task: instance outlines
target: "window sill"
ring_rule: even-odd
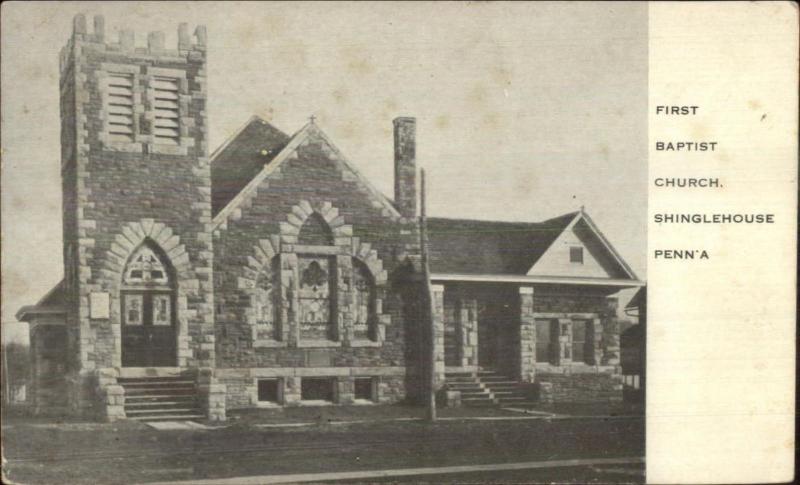
[[[149,151],[154,154],[173,155],[187,155],[187,148],[184,144],[174,145],[151,143],[149,146]]]
[[[341,347],[342,345],[341,341],[319,340],[302,340],[298,342],[298,348],[326,348]]]
[[[333,406],[335,403],[331,401],[325,400],[303,400],[299,401],[299,406]]]
[[[601,373],[608,372],[609,369],[613,369],[613,366],[606,365],[588,364],[584,362],[563,362],[559,365],[555,365],[550,363],[535,363],[535,370],[544,373],[573,373],[577,374],[584,373]]]
[[[365,339],[359,339],[357,340],[351,340],[349,343],[350,347],[381,347],[382,343],[378,341],[374,341]]]
[[[130,153],[143,153],[143,144],[140,142],[121,142],[103,141],[103,149],[107,151],[123,152]]]
[[[287,343],[283,341],[267,340],[256,340],[252,343],[254,348],[287,348]]]
[[[280,403],[272,401],[257,401],[256,403],[256,407],[261,408],[271,408],[269,409],[277,408],[281,408],[283,407]]]

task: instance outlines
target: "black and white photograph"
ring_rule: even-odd
[[[648,230],[648,3],[566,2],[318,2],[37,2],[4,4],[2,12],[2,291],[3,392],[2,443],[4,481],[21,484],[248,483],[644,483]]]

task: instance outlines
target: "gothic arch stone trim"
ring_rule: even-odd
[[[247,264],[243,266],[241,276],[238,277],[237,284],[238,289],[250,289],[255,288],[256,280],[259,274],[265,266],[272,264],[272,260],[277,253],[273,248],[272,242],[267,239],[260,239],[257,245],[253,245],[253,253],[255,256],[247,255]]]
[[[140,221],[127,223],[116,236],[104,259],[104,269],[120,275],[133,252],[148,239],[152,240],[166,255],[170,263],[174,267],[179,280],[188,277],[191,271],[190,259],[184,245],[180,243],[180,237],[174,234],[171,228],[160,222],[156,222],[152,219],[141,219]]]
[[[246,263],[242,267],[240,274],[237,278],[237,289],[241,292],[252,296],[257,286],[257,279],[264,268],[271,266],[277,253],[273,247],[273,243],[268,239],[261,239],[253,248],[252,255],[246,256]],[[258,339],[258,329],[254,321],[253,307],[245,309],[246,324],[250,325],[251,335],[254,347],[287,347],[287,342],[284,337],[279,340],[275,337],[270,339]],[[283,318],[273,322],[278,335],[284,336]],[[279,302],[274,300],[273,304],[278,306]]]
[[[297,244],[297,237],[303,225],[312,214],[317,213],[325,222],[331,231],[334,238],[334,245],[339,246],[346,244],[345,238],[351,238],[353,234],[352,225],[345,224],[344,217],[339,214],[339,210],[335,207],[329,201],[325,201],[320,204],[312,204],[306,200],[301,200],[298,204],[293,206],[291,210],[286,217],[286,221],[279,223],[281,243],[288,244]]]
[[[122,344],[121,339],[120,298],[119,289],[121,285],[125,266],[135,251],[148,239],[157,245],[165,254],[175,271],[177,290],[176,308],[177,312],[177,365],[184,368],[187,364],[187,360],[194,355],[189,345],[188,322],[188,303],[187,294],[199,287],[199,283],[192,273],[190,258],[184,245],[180,243],[180,237],[174,234],[172,229],[162,223],[149,219],[126,223],[116,236],[105,256],[101,272],[111,284],[111,326],[114,337],[113,367],[121,367]]]
[[[362,242],[357,237],[353,237],[351,255],[363,263],[368,269],[374,278],[376,286],[381,286],[385,285],[388,279],[388,275],[387,271],[383,269],[383,264],[376,250],[372,249],[370,243]]]

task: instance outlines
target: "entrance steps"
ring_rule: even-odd
[[[194,420],[205,419],[205,415],[200,408],[197,389],[195,381],[181,376],[173,377],[153,377],[119,378],[118,382],[125,389],[125,403],[124,407],[126,415],[129,419],[144,421],[187,420]]]
[[[445,383],[448,390],[459,391],[461,395],[461,403],[466,406],[490,406],[518,404],[529,402],[523,391],[520,382],[492,370],[485,369],[474,372],[445,372]]]

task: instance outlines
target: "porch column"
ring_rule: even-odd
[[[433,363],[435,375],[434,380],[434,385],[436,392],[444,385],[445,379],[444,340],[444,285],[431,285],[433,304],[433,337],[434,341],[433,350]]]
[[[620,340],[619,323],[616,315],[618,303],[618,298],[614,296],[606,298],[607,309],[605,315],[603,315],[603,334],[602,341],[603,349],[602,358],[599,364],[618,366],[620,363]]]
[[[478,365],[478,358],[477,309],[477,300],[463,297],[458,299],[456,315],[459,347],[459,357],[461,361],[461,366],[465,367]]]
[[[536,347],[536,333],[534,315],[534,287],[521,286],[519,289],[519,310],[520,314],[519,345],[519,367],[518,372],[520,381],[530,383],[534,382],[535,375]]]

